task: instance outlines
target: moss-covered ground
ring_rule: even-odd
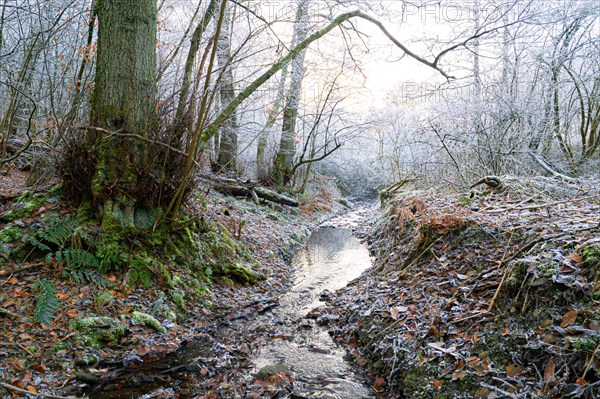
[[[302,209],[255,203],[218,194],[204,195],[202,190],[189,202],[187,216],[174,226],[140,230],[105,217],[101,224],[90,217],[90,208],[83,206],[78,209],[62,201],[59,188],[46,187],[33,189],[15,183],[9,192],[0,192],[0,340],[0,375],[18,387],[64,394],[73,394],[105,373],[140,363],[148,364],[176,353],[206,357],[199,378],[194,379],[199,392],[220,391],[225,398],[234,387],[225,383],[238,373],[251,347],[231,336],[222,336],[218,326],[228,321],[233,313],[253,308],[257,296],[276,296],[285,290],[291,274],[287,261],[293,250],[308,234],[311,227],[333,211],[333,200],[308,196]],[[45,307],[51,322],[48,326],[35,321],[37,299],[33,284],[42,279],[49,281],[55,289],[59,304],[57,308]],[[189,341],[198,346],[189,352]],[[90,374],[90,369],[97,370],[95,376]]]

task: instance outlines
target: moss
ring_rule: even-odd
[[[12,224],[9,224],[0,230],[0,243],[12,243],[18,240],[24,236],[23,232],[17,228],[12,226]]]
[[[170,293],[173,302],[181,311],[185,310],[186,303],[185,296],[185,292],[178,290],[171,290]]]
[[[149,327],[159,332],[166,332],[166,328],[162,326],[158,320],[152,316],[142,312],[134,311],[131,316],[131,319],[134,324]]]
[[[39,193],[33,193],[25,191],[16,199],[11,210],[0,215],[0,221],[10,222],[14,220],[23,218],[29,216],[34,211],[40,208],[46,201],[46,195]]]
[[[87,317],[89,318],[78,319],[72,322],[73,329],[83,333],[77,337],[86,345],[94,347],[101,347],[106,345],[111,346],[115,346],[119,344],[120,340],[125,334],[125,327],[117,320],[107,317]]]
[[[156,260],[153,256],[149,255],[145,252],[140,252],[133,255],[132,256],[129,263],[129,267],[126,275],[126,279],[130,286],[134,287],[139,285],[145,288],[149,288],[152,285],[154,274],[152,269]]]
[[[592,267],[600,267],[600,246],[590,246],[586,248],[585,248],[583,252],[583,256],[584,262],[587,266]]]
[[[199,298],[205,295],[213,296],[212,292],[205,283],[200,281],[197,279],[192,279],[190,283],[193,288],[194,295]]]
[[[408,398],[415,399],[425,399],[434,398],[436,394],[433,386],[435,371],[431,365],[427,364],[422,364],[424,365],[410,367],[406,372],[402,380],[402,387],[404,395]]]
[[[46,355],[50,355],[62,350],[68,349],[69,345],[64,341],[60,341],[62,342],[59,342],[54,346],[46,351]]]
[[[160,290],[158,294],[159,298],[152,303],[152,312],[159,315],[162,317],[175,322],[177,321],[177,313],[171,310],[165,300],[165,294]]]
[[[92,201],[88,199],[81,202],[81,203],[77,209],[77,216],[83,219],[84,220],[92,219],[96,216],[97,210],[95,206]]]
[[[249,267],[239,263],[233,262],[231,263],[227,263],[220,265],[220,271],[224,275],[235,281],[246,285],[251,284],[255,282],[262,277],[261,275],[256,273]]]
[[[582,255],[583,259],[583,263],[587,270],[587,274],[591,276],[594,281],[600,280],[600,245],[594,245],[584,248]]]
[[[94,300],[96,310],[100,313],[103,313],[103,310],[106,305],[114,300],[114,297],[109,293],[105,291],[102,292],[96,296],[95,301]]]

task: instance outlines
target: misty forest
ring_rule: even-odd
[[[600,398],[600,6],[593,0],[0,0],[0,398],[276,399]]]

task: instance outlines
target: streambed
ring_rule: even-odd
[[[266,314],[272,327],[271,331],[272,341],[260,349],[252,361],[256,364],[256,370],[273,365],[286,365],[294,378],[292,398],[317,398],[352,399],[370,397],[372,391],[354,374],[349,365],[344,359],[344,351],[335,344],[324,326],[328,321],[328,315],[320,315],[317,308],[322,304],[321,300],[326,299],[372,265],[367,248],[355,238],[349,228],[331,227],[323,227],[314,231],[304,246],[297,251],[292,261],[295,272],[295,280],[289,291],[280,298],[278,307]],[[305,318],[309,313],[311,318]]]
[[[152,356],[125,358],[122,363],[102,364],[106,371],[80,392],[92,399],[140,398],[147,399],[225,398],[238,399],[256,398],[323,399],[357,399],[374,397],[372,389],[361,381],[344,359],[345,351],[337,345],[328,334],[327,325],[332,316],[320,313],[319,306],[372,265],[368,250],[355,236],[363,234],[373,209],[366,207],[360,207],[335,218],[315,229],[303,246],[298,249],[292,259],[293,277],[288,289],[276,299],[273,291],[267,290],[249,297],[243,306],[232,309],[216,323],[197,329],[194,337],[182,343],[180,349],[165,356]],[[274,375],[283,377],[284,383],[269,387],[266,380]]]

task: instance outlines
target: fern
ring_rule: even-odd
[[[65,262],[66,268],[71,269],[97,269],[100,264],[99,260],[90,252],[83,249],[71,248],[57,251],[54,256],[59,264]]]
[[[80,223],[75,216],[67,216],[59,220],[58,218],[54,220],[46,226],[43,227],[38,233],[39,237],[48,243],[54,244],[60,248],[64,247],[67,242],[73,237],[73,233]]]
[[[51,248],[43,242],[39,240],[35,237],[33,236],[29,236],[28,239],[29,242],[35,247],[40,250],[45,252],[50,251],[51,251]]]
[[[53,284],[48,280],[37,280],[33,286],[33,291],[37,293],[36,306],[34,312],[34,322],[50,325],[52,320],[55,316],[54,314],[60,305],[60,299],[55,296],[56,290]]]
[[[110,289],[114,287],[113,283],[105,277],[93,271],[89,270],[69,270],[65,269],[62,274],[64,279],[71,279],[80,285],[89,284],[93,284],[100,288],[106,289]]]

